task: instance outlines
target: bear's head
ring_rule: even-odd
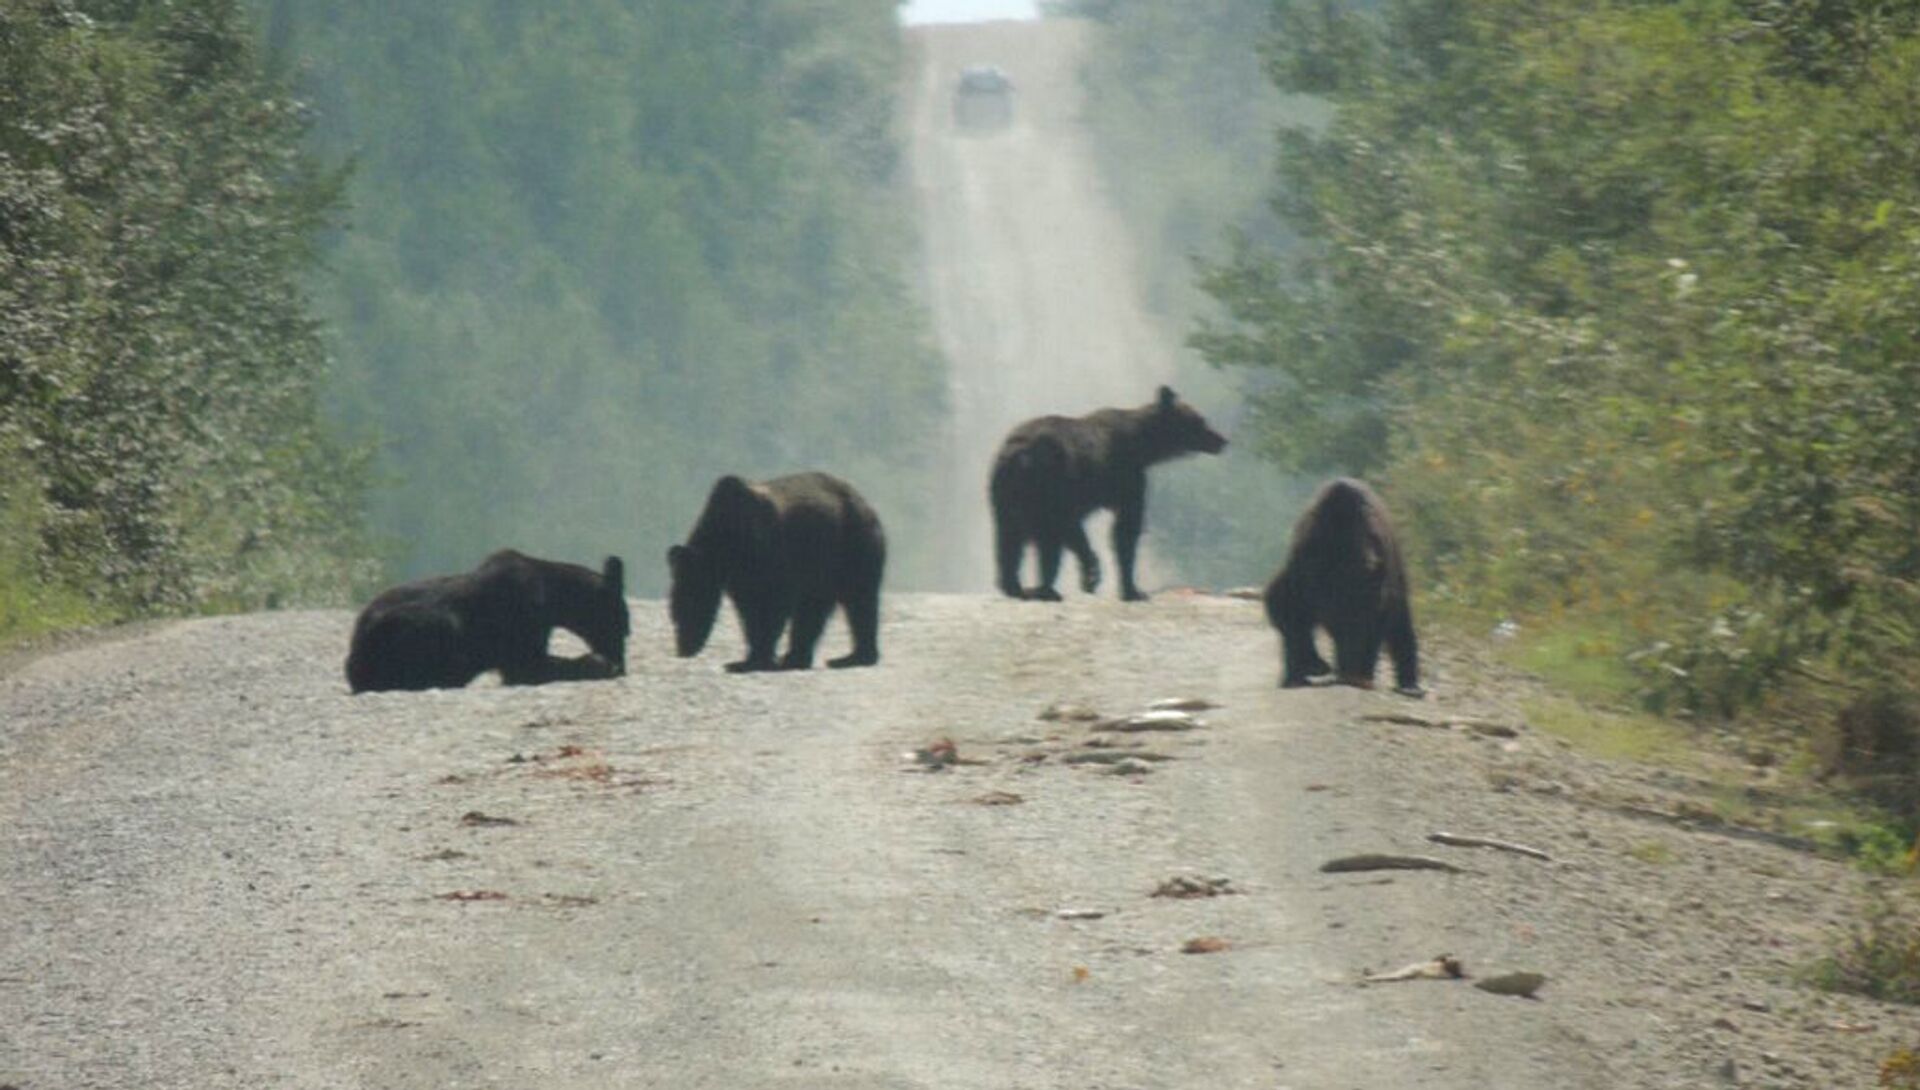
[[[711,557],[705,556],[690,545],[674,545],[667,551],[670,574],[669,612],[675,633],[677,653],[681,657],[691,657],[703,650],[716,621],[724,589],[721,573]]]
[[[605,561],[598,583],[584,604],[575,631],[588,645],[592,652],[607,664],[614,676],[624,675],[626,668],[625,648],[630,631],[630,616],[624,593],[624,563],[618,556],[608,556]]]
[[[1146,432],[1155,461],[1190,453],[1217,454],[1227,446],[1227,439],[1210,427],[1202,415],[1189,404],[1180,399],[1170,386],[1159,387],[1156,400],[1149,410]]]

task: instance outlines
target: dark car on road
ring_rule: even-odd
[[[1013,82],[1002,70],[992,64],[971,65],[962,70],[955,92],[954,119],[959,128],[978,131],[990,131],[1007,127],[1013,120]]]

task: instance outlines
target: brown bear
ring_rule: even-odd
[[[669,605],[679,656],[690,657],[704,648],[714,625],[723,593],[732,600],[746,637],[747,657],[726,666],[730,672],[811,668],[817,642],[836,606],[844,607],[853,642],[851,653],[826,664],[838,668],[878,663],[877,629],[886,543],[879,518],[849,484],[826,473],[804,472],[754,484],[729,474],[717,481],[685,544],[671,546],[668,554],[671,582]],[[791,619],[787,653],[776,661],[776,643]]]
[[[576,565],[540,559],[505,549],[488,556],[473,572],[404,583],[380,593],[360,612],[353,631],[345,671],[352,692],[463,687],[485,671],[498,670],[506,685],[609,678],[623,674],[630,621],[624,594],[622,560],[608,556],[601,573]],[[555,627],[566,628],[587,642],[591,654],[573,659],[550,656],[547,646]]]
[[[1316,628],[1325,628],[1334,643],[1338,681],[1371,689],[1382,643],[1393,657],[1397,692],[1420,697],[1417,650],[1405,569],[1396,535],[1383,503],[1363,482],[1343,477],[1329,482],[1318,491],[1296,523],[1287,560],[1264,591],[1266,615],[1281,636],[1283,656],[1282,687],[1306,686],[1311,678],[1334,672],[1319,654],[1314,642]]]
[[[1012,599],[1060,601],[1055,586],[1063,547],[1072,551],[1080,566],[1082,590],[1093,594],[1101,579],[1100,564],[1086,537],[1082,521],[1097,508],[1113,510],[1112,544],[1120,573],[1120,595],[1126,602],[1146,599],[1133,578],[1137,543],[1143,529],[1148,467],[1190,453],[1218,454],[1228,442],[1170,388],[1161,385],[1154,402],[1136,409],[1102,409],[1081,417],[1045,416],[1020,424],[1006,437],[995,458],[989,490],[995,526],[998,588]],[[1028,543],[1037,546],[1040,582],[1033,588],[1022,588],[1018,575]]]

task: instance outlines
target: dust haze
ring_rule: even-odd
[[[1144,405],[1160,383],[1176,381],[1175,337],[1142,307],[1141,281],[1129,234],[1103,189],[1088,137],[1081,125],[1080,60],[1091,25],[1075,19],[908,27],[908,73],[902,95],[913,198],[922,233],[922,281],[937,340],[949,364],[950,414],[937,463],[942,505],[933,522],[943,528],[931,567],[940,589],[983,590],[992,585],[991,526],[985,492],[992,456],[1004,434],[1019,421],[1046,414],[1078,415],[1100,407]],[[1006,129],[977,132],[956,127],[953,116],[954,87],[962,67],[991,62],[1010,75],[1015,87],[1013,123]],[[1156,555],[1143,543],[1140,580],[1148,589],[1172,577],[1166,559]],[[1103,518],[1090,535],[1105,559],[1111,555]]]

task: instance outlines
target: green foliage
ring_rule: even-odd
[[[1920,1004],[1920,922],[1886,899],[1875,905],[1834,954],[1815,965],[1810,973],[1813,983],[1822,989],[1861,995],[1886,1002]]]
[[[1897,826],[1874,823],[1849,833],[1842,844],[1862,868],[1877,873],[1891,875],[1904,874],[1909,868],[1907,862],[1908,846],[1912,838],[1909,830]]]
[[[666,545],[685,533],[715,476],[823,468],[849,477],[889,519],[898,579],[911,582],[926,527],[925,476],[942,396],[942,370],[906,285],[898,241],[908,230],[893,189],[896,151],[888,130],[900,47],[891,5],[863,0],[573,0],[550,4],[260,0],[272,41],[317,103],[321,147],[356,156],[352,230],[333,247],[321,298],[336,330],[335,413],[381,437],[373,518],[405,574],[462,569],[500,545],[582,560],[626,553],[637,591],[659,589]]]
[[[1631,635],[1645,695],[1658,708],[1724,714],[1766,697],[1813,657],[1875,680],[1904,674],[1920,624],[1920,419],[1911,412],[1920,324],[1919,30],[1910,6],[1707,0],[1673,4],[1399,0],[1369,14],[1315,0],[1282,3],[1268,68],[1285,89],[1327,92],[1335,111],[1325,127],[1296,126],[1283,134],[1272,202],[1301,242],[1287,251],[1249,240],[1203,277],[1226,314],[1196,339],[1211,360],[1267,377],[1255,410],[1269,450],[1287,467],[1379,476],[1427,573],[1458,601],[1532,618],[1578,614]]]
[[[321,428],[315,389],[325,358],[299,282],[312,260],[312,242],[335,210],[341,178],[301,152],[305,123],[300,107],[263,73],[236,0],[186,0],[166,5],[0,0],[0,453],[9,477],[2,525],[11,630],[91,616],[334,597],[364,569],[357,514],[362,463]]]

